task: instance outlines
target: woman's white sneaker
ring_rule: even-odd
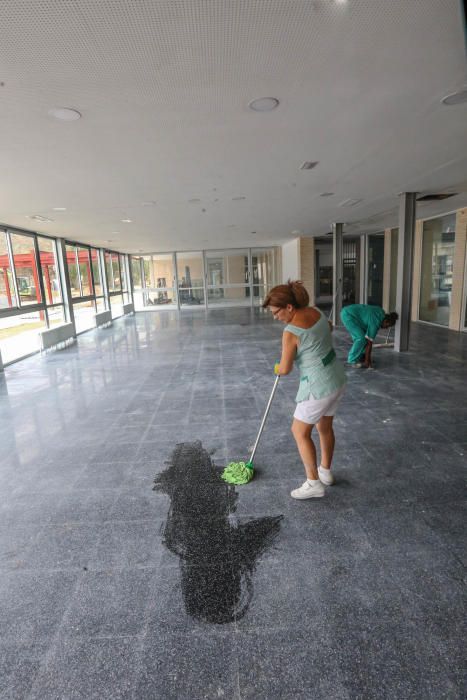
[[[292,498],[302,500],[317,497],[323,497],[325,494],[325,490],[323,485],[320,481],[316,481],[312,486],[307,480],[302,485],[302,486],[296,489],[291,491]]]
[[[330,469],[326,469],[321,467],[318,467],[318,472],[320,481],[326,486],[329,486],[335,483],[335,480],[332,474]]]

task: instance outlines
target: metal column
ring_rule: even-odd
[[[416,208],[416,193],[401,193],[399,204],[399,222],[397,270],[396,309],[399,315],[399,319],[395,327],[395,350],[399,352],[408,350],[411,309],[412,276],[413,266],[413,255]]]
[[[343,269],[343,223],[335,223],[332,225],[333,239],[333,309],[332,320],[334,325],[340,325],[340,314],[342,307],[342,291]]]

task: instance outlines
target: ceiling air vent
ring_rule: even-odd
[[[458,194],[459,193],[438,193],[436,194],[428,194],[418,198],[417,199],[418,202],[439,201],[452,197]]]
[[[314,168],[318,165],[318,161],[305,161],[300,167],[301,170],[310,170]]]
[[[362,199],[348,199],[344,200],[337,205],[340,207],[349,207],[354,206],[362,202]]]

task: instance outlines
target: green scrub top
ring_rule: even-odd
[[[369,341],[374,341],[377,334],[385,317],[385,312],[381,307],[373,305],[353,304],[343,308],[341,314],[342,321],[347,328],[348,324],[353,327],[357,326]]]
[[[295,401],[300,402],[311,398],[316,399],[324,398],[334,393],[346,383],[345,371],[343,365],[337,358],[333,348],[330,328],[326,317],[321,313],[321,317],[311,328],[307,329],[288,324],[284,330],[298,336],[300,340],[297,350],[295,361],[300,373],[300,382]]]

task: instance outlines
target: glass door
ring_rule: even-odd
[[[175,271],[173,253],[161,254],[146,255],[142,257],[143,263],[143,304],[146,309],[156,308],[159,309],[164,308],[166,309],[177,308],[177,298],[175,284]]]
[[[202,252],[184,252],[182,253],[176,253],[176,264],[178,288],[178,296],[180,307],[205,307],[203,255]]]
[[[234,249],[236,250],[206,251],[205,256],[208,306],[240,306],[251,305],[251,298],[249,264],[249,254],[248,249]]]
[[[419,320],[444,326],[448,326],[451,307],[451,299],[455,237],[455,225],[456,215],[452,214],[423,222],[423,227],[421,271],[421,282],[419,304]]]
[[[261,305],[264,301],[271,288],[276,284],[277,268],[277,253],[275,248],[256,248],[251,251],[252,267],[253,305]]]
[[[383,306],[383,281],[384,259],[384,234],[368,235],[368,273],[367,304]]]

